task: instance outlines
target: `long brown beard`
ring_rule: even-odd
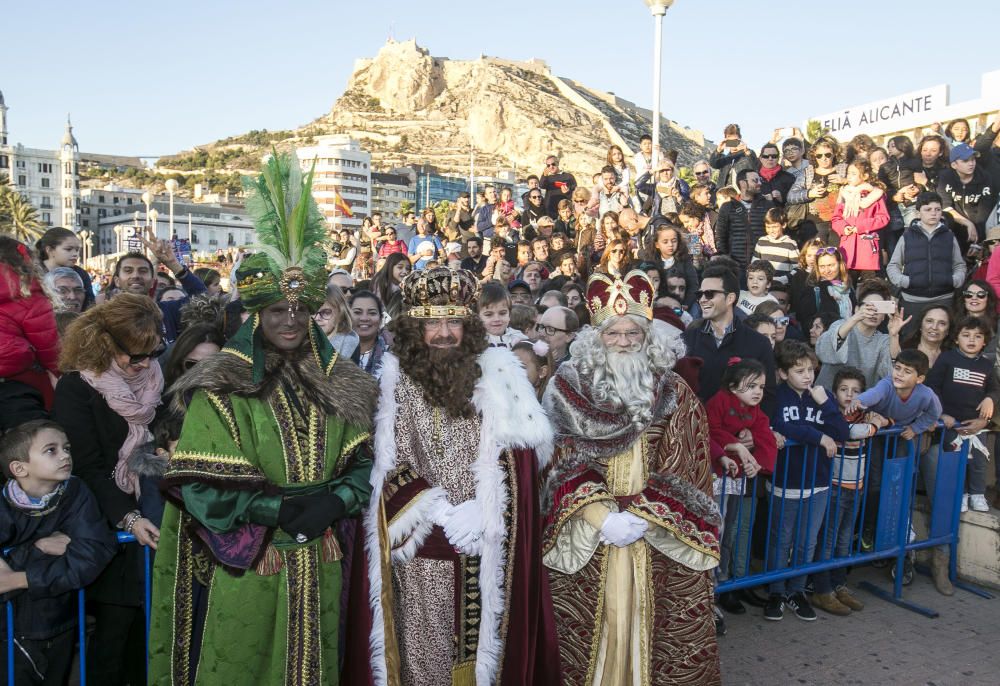
[[[395,337],[392,350],[398,357],[401,369],[420,386],[427,402],[433,406],[443,408],[450,417],[474,417],[475,409],[471,401],[475,386],[482,373],[478,363],[478,356],[487,347],[485,330],[478,316],[464,319],[464,332],[461,344],[453,348],[432,348],[423,342],[423,323],[406,315],[390,322],[390,328]]]

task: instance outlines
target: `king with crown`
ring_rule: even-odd
[[[356,663],[345,668],[345,683],[421,686],[558,686],[560,679],[551,602],[541,556],[541,522],[537,488],[539,473],[552,453],[552,432],[522,365],[508,348],[488,347],[486,331],[472,308],[478,293],[478,278],[470,271],[436,268],[411,273],[401,284],[404,309],[389,325],[394,337],[392,351],[384,356],[376,421],[372,500],[364,519],[371,629],[367,649],[348,649],[348,659],[369,658],[362,675]]]
[[[169,494],[154,568],[148,683],[157,685],[274,684],[310,686],[340,683],[341,595],[345,585],[345,553],[352,539],[342,540],[339,524],[360,514],[369,501],[372,464],[371,436],[377,389],[375,382],[348,359],[340,358],[311,316],[325,301],[325,223],[311,195],[312,173],[303,176],[295,156],[274,154],[256,179],[244,179],[248,209],[257,230],[260,251],[244,260],[235,273],[239,295],[250,316],[220,352],[200,362],[172,387],[176,411],[184,414],[183,429],[162,481]]]
[[[562,662],[563,683],[571,686],[612,685],[719,684],[719,660],[714,627],[712,570],[718,563],[719,512],[712,498],[707,417],[698,397],[672,369],[686,349],[677,332],[652,317],[653,288],[645,273],[636,270],[619,279],[596,273],[589,281],[586,294],[592,325],[583,329],[571,345],[571,358],[560,366],[542,400],[554,428],[557,447],[543,487],[543,561],[548,568]]]

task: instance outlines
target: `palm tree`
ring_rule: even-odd
[[[29,245],[33,245],[44,232],[45,228],[38,217],[38,213],[27,197],[19,193],[8,190],[2,195],[3,203],[0,207],[0,230]]]

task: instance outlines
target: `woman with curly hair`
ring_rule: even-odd
[[[140,476],[149,466],[143,447],[152,440],[150,425],[161,402],[164,380],[157,358],[167,349],[162,336],[162,314],[152,298],[123,292],[110,301],[91,308],[71,324],[64,339],[59,365],[63,372],[55,391],[52,418],[62,426],[73,447],[73,473],[93,491],[104,516],[121,530],[134,534],[138,543],[125,544],[86,594],[97,622],[88,650],[88,681],[104,684],[145,683],[145,631],[143,601],[142,545],[156,549],[160,530],[139,508]]]
[[[953,303],[954,321],[960,321],[969,316],[977,317],[985,321],[990,329],[996,333],[998,326],[998,316],[997,309],[999,300],[990,284],[982,279],[971,279],[963,289],[955,291]],[[985,353],[992,358],[996,355],[998,336],[994,336],[991,342],[987,346]]]
[[[807,155],[810,165],[805,171],[804,182],[810,201],[807,218],[813,222],[817,229],[817,235],[826,245],[839,246],[839,238],[833,230],[831,225],[840,188],[846,183],[846,165],[842,160],[842,154],[839,142],[833,136],[822,136],[814,142]]]

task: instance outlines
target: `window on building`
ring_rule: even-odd
[[[101,195],[99,195],[98,198],[98,202],[101,203],[105,203],[105,196]]]
[[[113,216],[118,216],[122,215],[122,210],[117,208],[113,210]]]
[[[21,169],[26,169],[26,162],[23,160],[17,160],[16,163],[16,168]]]
[[[0,155],[0,169],[5,169],[9,168],[9,157],[6,155]]]
[[[113,203],[114,205],[118,205],[120,200],[118,196],[114,196],[113,199]]]
[[[43,212],[41,216],[42,216],[42,222],[47,225],[51,225],[51,214],[46,212]]]
[[[107,209],[103,208],[99,208],[98,211],[98,217],[100,218],[104,218],[108,216],[107,213]]]
[[[48,178],[42,178],[41,181],[41,187],[44,188],[50,188],[50,179]]]
[[[129,196],[126,200],[126,204],[130,206],[133,204],[133,199],[130,197]]]
[[[64,208],[68,209],[72,209],[72,198],[65,198],[64,201]]]
[[[68,175],[72,174],[73,173],[72,168],[72,163],[70,162],[66,162],[64,166],[64,172]]]

